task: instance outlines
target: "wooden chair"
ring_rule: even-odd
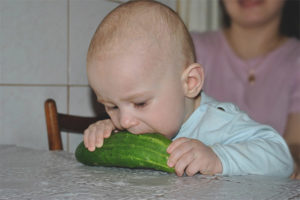
[[[64,131],[72,133],[80,133],[82,134],[87,127],[91,124],[99,120],[105,119],[109,118],[107,114],[104,110],[96,117],[87,117],[65,114],[57,112],[57,109],[55,100],[51,99],[47,99],[44,104],[45,114],[47,129],[48,138],[49,150],[63,150],[63,148],[61,136],[61,131]]]

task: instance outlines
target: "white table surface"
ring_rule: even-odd
[[[73,154],[62,151],[60,152],[51,152],[44,150],[37,150],[9,145],[0,145],[0,199],[31,199],[36,200],[59,199],[85,200],[88,199],[190,199],[214,199],[239,200],[243,199],[247,200],[254,199],[260,200],[269,199],[286,199],[290,200],[295,199],[300,199],[300,181],[259,176],[238,176],[228,177],[196,175],[192,177],[178,177],[174,174],[170,174],[158,171],[138,169],[130,169],[107,167],[93,167],[85,166],[77,162]]]

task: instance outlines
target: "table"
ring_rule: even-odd
[[[73,154],[62,151],[51,152],[46,150],[38,150],[10,145],[0,145],[0,199],[30,199],[34,200],[61,199],[70,199],[74,200],[91,199],[193,199],[222,199],[239,200],[244,199],[248,200],[253,199],[281,199],[300,199],[300,181],[287,179],[283,179],[261,176],[236,176],[228,177],[196,175],[192,177],[178,177],[174,174],[170,174],[158,171],[139,169],[131,169],[108,167],[95,167],[85,166],[77,162]]]

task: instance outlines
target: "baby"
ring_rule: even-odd
[[[108,14],[97,29],[91,41],[87,56],[87,71],[89,83],[97,96],[98,101],[104,105],[111,119],[95,122],[84,133],[84,144],[90,151],[94,151],[96,147],[101,147],[104,139],[110,137],[112,131],[127,130],[135,134],[151,133],[155,132],[160,133],[173,140],[167,150],[170,155],[167,165],[174,168],[178,176],[186,175],[191,176],[197,173],[206,174],[238,175],[255,174],[287,177],[293,172],[293,162],[287,145],[278,133],[270,127],[256,123],[232,104],[219,102],[207,96],[202,90],[204,79],[204,74],[202,66],[195,62],[194,48],[189,33],[181,19],[176,13],[166,6],[153,1],[130,1],[118,7]]]

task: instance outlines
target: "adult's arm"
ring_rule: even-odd
[[[287,123],[284,135],[284,139],[285,139],[289,147],[294,160],[294,171],[292,176],[291,177],[291,178],[300,179],[300,113],[291,113],[293,114],[289,114]]]

